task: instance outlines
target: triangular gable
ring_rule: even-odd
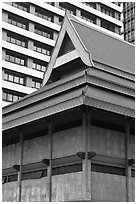
[[[65,54],[66,54],[71,51],[75,50],[74,44],[72,42],[70,38],[67,33],[68,32],[66,32],[62,43],[59,51],[58,56],[59,57]]]
[[[73,26],[69,18],[69,16],[70,15],[66,14],[64,20],[64,22],[61,29],[58,37],[49,63],[48,66],[47,70],[44,75],[43,82],[43,86],[46,84],[50,76],[56,62],[56,66],[55,66],[57,69],[57,64],[61,64],[59,63],[57,63],[62,56],[70,53],[70,57],[68,58],[71,59],[76,57],[80,57],[84,64],[88,66],[92,66],[93,64],[90,52],[87,50],[77,33],[77,32]],[[64,43],[66,47],[63,50],[63,43]],[[71,52],[67,52],[67,50],[69,50],[69,45],[71,49],[70,50]],[[72,52],[72,55],[71,53]]]

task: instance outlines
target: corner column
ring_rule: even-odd
[[[48,183],[48,188],[49,198],[49,202],[53,201],[52,200],[52,163],[53,147],[53,120],[50,118],[48,122],[48,128],[49,144],[49,149],[50,153],[49,156],[49,164],[47,169]]]
[[[20,140],[20,147],[19,158],[19,162],[18,177],[18,185],[17,183],[18,195],[17,193],[18,197],[17,201],[20,202],[21,202],[21,198],[22,188],[22,172],[23,158],[23,150],[24,136],[22,130],[22,128],[19,128]]]
[[[83,161],[83,186],[84,200],[91,200],[91,162],[88,157],[89,157],[88,153],[89,149],[89,144],[90,128],[90,112],[87,106],[83,111],[83,131],[84,143],[84,147],[85,157]]]
[[[132,196],[131,192],[132,188],[131,190],[131,166],[129,164],[129,159],[131,159],[130,144],[131,143],[130,136],[130,122],[129,118],[126,117],[125,120],[125,153],[126,165],[125,163],[126,167],[126,196],[127,202],[131,202],[132,201],[131,194]]]

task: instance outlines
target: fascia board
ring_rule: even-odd
[[[123,86],[127,88],[135,90],[135,82],[124,78],[124,76],[122,79],[122,77],[118,75],[114,75],[113,73],[110,73],[106,71],[102,70],[92,67],[91,69],[88,69],[88,75],[91,76],[97,77],[106,81],[108,81],[116,83],[118,85]]]
[[[97,100],[106,102],[110,104],[114,104],[122,107],[128,108],[134,110],[135,103],[133,99],[131,99],[127,96],[116,93],[111,92],[107,90],[101,89],[96,88],[92,86],[88,86],[88,88],[85,94],[85,96],[90,97],[88,98],[93,98]]]
[[[3,124],[6,123],[7,123],[11,121],[18,120],[20,118],[31,115],[35,115],[32,117],[37,117],[36,114],[36,112],[39,112],[48,108],[50,108],[57,105],[61,103],[63,104],[66,101],[68,101],[72,99],[80,97],[82,93],[83,88],[78,88],[80,89],[74,90],[71,92],[65,93],[61,95],[55,97],[51,99],[46,101],[46,104],[45,101],[44,101],[40,103],[38,103],[32,106],[30,106],[24,109],[22,109],[19,111],[14,112],[10,114],[7,116],[3,116]]]
[[[78,50],[74,50],[66,54],[64,54],[64,55],[57,58],[55,64],[53,68],[56,68],[60,66],[73,60],[78,58],[79,56],[78,52],[76,51]]]
[[[52,115],[68,110],[72,109],[73,108],[77,107],[83,104],[83,97],[81,96],[77,97],[76,97],[72,99],[72,98],[67,101],[63,102],[64,103],[59,103],[51,107],[47,108],[44,109],[36,112],[29,115],[26,115],[25,113],[24,117],[22,117],[18,119],[13,121],[13,120],[2,125],[3,131],[9,130],[9,129],[17,127],[21,125],[27,124],[31,122],[36,121],[36,120],[44,118],[49,116]]]
[[[135,90],[131,88],[127,87],[122,84],[121,86],[121,84],[117,84],[117,81],[112,80],[114,81],[112,81],[101,78],[97,76],[93,76],[95,75],[91,76],[87,76],[87,83],[98,87],[101,88],[105,89],[109,91],[112,91],[116,93],[120,93],[131,97],[135,97]]]

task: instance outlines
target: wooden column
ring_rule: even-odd
[[[21,198],[22,186],[22,172],[23,158],[23,144],[24,138],[22,130],[22,128],[19,128],[20,140],[20,146],[19,159],[19,163],[18,178],[18,202],[21,202]]]
[[[49,202],[53,201],[52,200],[52,161],[53,147],[53,121],[50,119],[48,123],[48,128],[49,142],[49,147],[50,151],[49,149],[50,153],[49,158],[48,175],[48,181],[49,195]]]
[[[90,192],[91,184],[90,186],[91,178],[91,162],[88,158],[89,144],[89,140],[90,124],[90,113],[87,107],[86,107],[84,111],[83,109],[83,129],[84,145],[85,159],[83,161],[83,188],[84,196],[84,200],[90,200],[91,198],[91,190]]]
[[[130,153],[131,153],[130,147],[131,149],[130,142],[131,142],[130,137],[130,122],[129,118],[126,117],[125,120],[125,151],[126,167],[126,194],[127,202],[131,202],[132,201],[131,196],[131,166],[129,166],[128,159],[130,159],[131,155]]]

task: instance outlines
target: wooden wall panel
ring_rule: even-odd
[[[17,182],[9,182],[11,183],[6,183],[2,185],[2,201],[5,202],[10,202],[8,201],[12,202],[16,202],[17,200]]]
[[[94,151],[98,154],[104,155],[108,155],[111,156],[124,158],[125,157],[124,134],[124,133],[119,132],[102,128],[96,127],[93,126],[92,129],[91,135],[92,139],[91,141],[92,151]]]
[[[113,175],[111,174],[106,174],[94,172],[92,172],[92,197],[93,201],[98,201],[98,202],[102,201],[104,202],[108,201],[119,202],[121,201],[122,202],[126,201],[126,181],[124,176]]]

